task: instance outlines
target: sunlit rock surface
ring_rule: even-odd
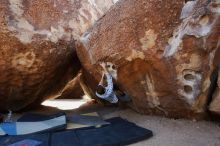
[[[101,61],[109,62],[111,72],[116,82],[121,88],[125,92],[132,97],[132,103],[131,107],[141,113],[165,115],[171,117],[200,118],[205,115],[207,101],[210,84],[210,76],[213,70],[219,62],[220,58],[218,56],[220,40],[220,2],[216,0],[211,1],[205,0],[188,1],[186,4],[184,0],[169,1],[171,0],[156,1],[136,0],[121,0],[97,23],[87,32],[83,34],[78,44],[77,51],[78,56],[84,68],[84,81],[90,95],[94,96],[95,88],[101,77],[102,70],[99,65]]]
[[[87,30],[91,26],[116,2],[112,0],[31,0],[1,0],[0,3],[0,71],[0,110],[19,110],[29,106],[37,105],[38,104],[45,99],[53,97],[63,89],[68,81],[72,80],[80,68],[80,64],[75,52],[75,42],[83,32]]]
[[[55,97],[53,98],[66,99],[81,99],[85,94],[82,88],[81,89],[80,80],[80,75],[77,75],[74,79],[69,82],[66,85],[60,93],[61,94],[59,94]]]

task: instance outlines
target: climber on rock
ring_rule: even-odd
[[[111,103],[118,103],[118,99],[113,90],[113,80],[111,75],[106,68],[106,65],[103,61],[100,65],[102,66],[103,70],[102,77],[100,82],[97,88],[96,95],[97,96],[102,99],[109,101]]]

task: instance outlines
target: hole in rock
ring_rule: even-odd
[[[191,74],[186,74],[185,76],[184,74],[184,79],[187,80],[194,80],[195,79],[193,75]]]
[[[185,0],[185,4],[186,3],[190,1],[196,1],[194,0]]]
[[[116,69],[115,65],[113,65],[112,68],[114,71]]]
[[[191,86],[187,85],[184,86],[184,91],[187,93],[192,93],[193,90]]]
[[[201,17],[200,22],[199,20],[200,25],[207,25],[209,22],[209,16],[205,15]]]

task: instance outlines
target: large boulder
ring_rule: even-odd
[[[85,94],[80,84],[80,73],[79,75],[69,82],[68,83],[63,89],[60,94],[56,95],[58,96],[53,98],[63,99],[82,99]]]
[[[204,0],[188,1],[186,4],[184,0],[148,0],[121,0],[103,17],[88,31],[81,37],[77,47],[77,53],[84,69],[84,86],[86,86],[90,95],[94,97],[95,88],[101,77],[102,70],[99,64],[103,61],[108,62],[108,66],[117,85],[132,98],[132,103],[131,107],[141,113],[165,115],[171,117],[199,118],[205,115],[208,91],[210,84],[210,76],[215,66],[214,66],[219,59],[216,52],[219,47],[220,29],[220,3],[216,0]]]
[[[50,98],[61,91],[68,81],[72,80],[80,68],[80,63],[75,52],[75,40],[92,25],[114,4],[114,0],[106,0],[102,1],[92,0],[1,0],[0,3],[0,71],[0,110],[19,110],[32,105],[38,104],[45,99]]]

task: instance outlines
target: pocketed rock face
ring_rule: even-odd
[[[73,79],[80,68],[80,64],[75,52],[75,40],[110,8],[115,3],[111,0],[98,1],[96,0],[1,0],[0,3],[0,71],[0,110],[19,110],[29,105],[38,104],[43,100],[51,97],[59,91],[62,91],[62,89],[69,80]]]
[[[78,44],[77,51],[78,56],[85,70],[84,76],[85,84],[89,90],[91,95],[94,95],[95,88],[101,77],[101,69],[99,65],[100,61],[109,62],[116,67],[111,70],[117,84],[132,98],[133,104],[130,106],[141,113],[165,115],[171,117],[199,118],[205,114],[208,90],[210,83],[209,77],[217,61],[219,61],[216,51],[219,47],[220,29],[220,8],[219,1],[200,0],[194,1],[189,1],[185,4],[183,0],[175,0],[177,1],[165,0],[161,1],[157,0],[153,1],[139,0],[121,0],[91,29],[82,36]]]

